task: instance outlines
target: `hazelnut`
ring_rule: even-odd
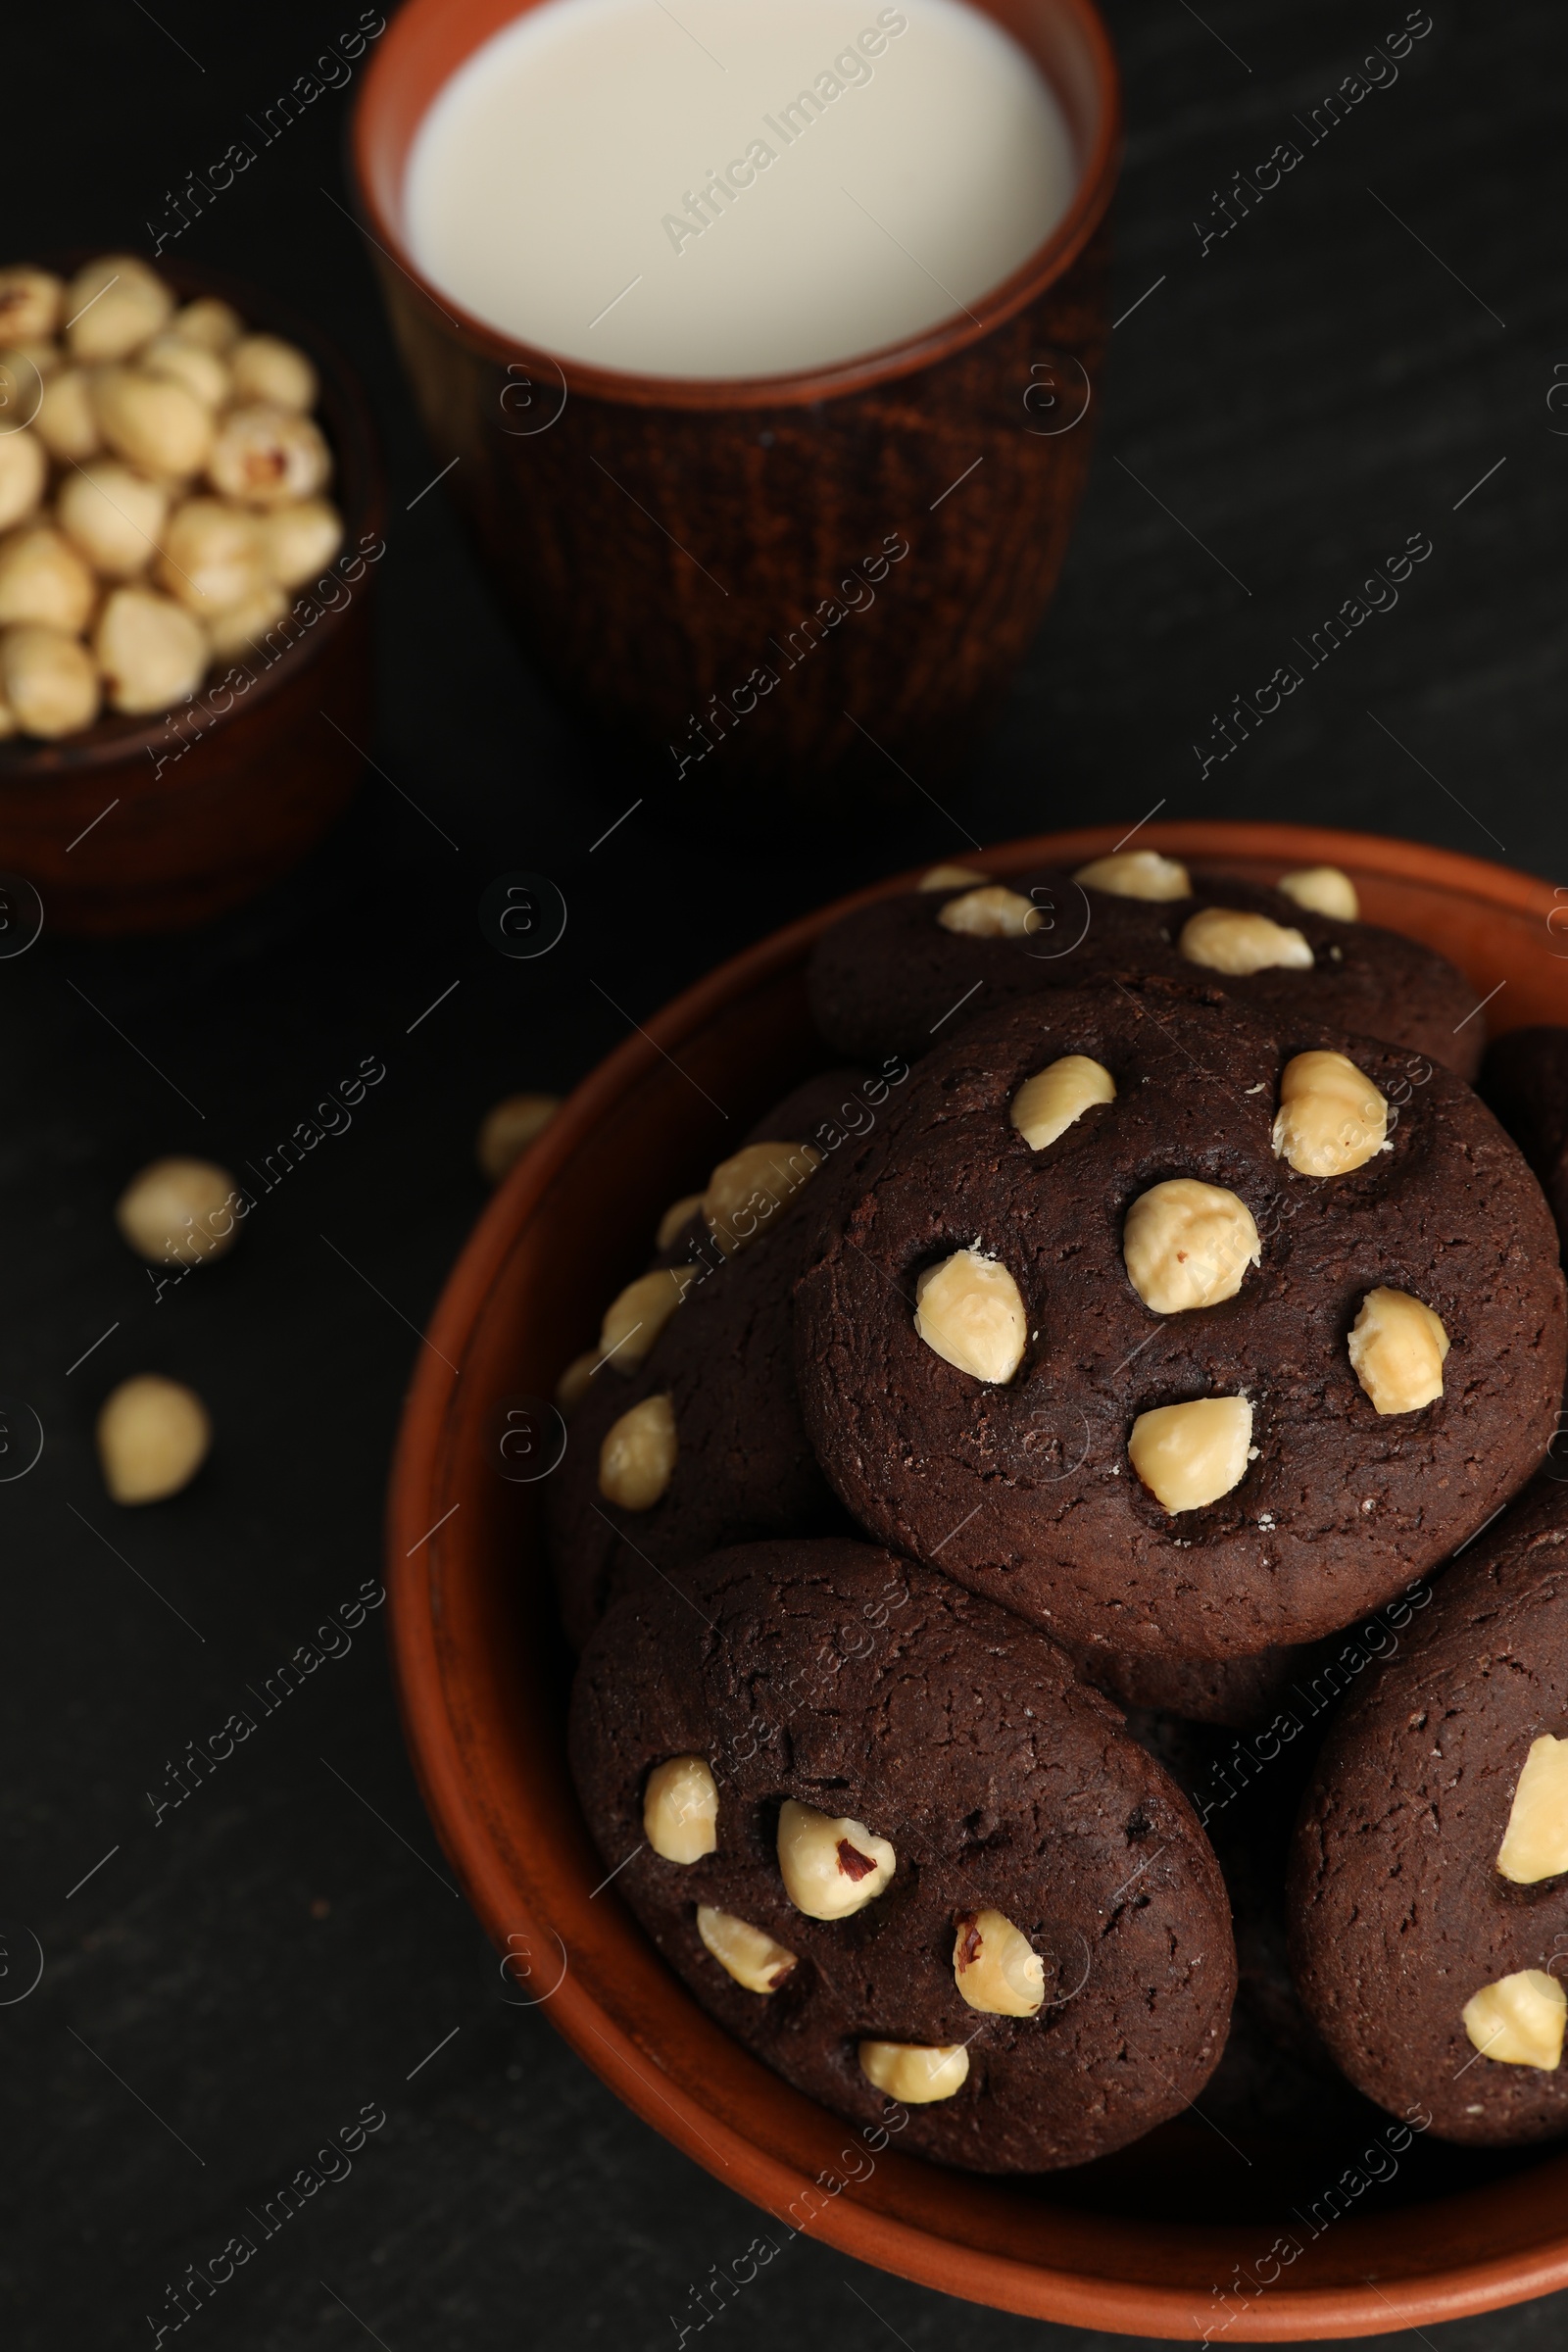
[[[1078,883],[1116,896],[1154,902],[1175,901],[1193,896],[1189,873],[1183,862],[1147,849],[1103,855],[1076,870],[1073,879]]]
[[[112,1498],[125,1505],[161,1500],[181,1491],[197,1473],[211,1446],[211,1424],[204,1404],[187,1387],[158,1375],[146,1374],[122,1382],[106,1400],[97,1419],[96,1440],[104,1478]]]
[[[227,354],[236,401],[270,403],[283,409],[304,413],[315,407],[318,389],[317,371],[309,359],[298,347],[280,338],[263,333],[244,335]]]
[[[561,1097],[542,1093],[524,1093],[507,1097],[493,1105],[482,1120],[476,1140],[475,1154],[481,1171],[492,1183],[499,1183],[544,1130],[561,1107]]]
[[[661,1218],[656,1234],[656,1247],[661,1250],[665,1250],[672,1247],[679,1235],[702,1208],[704,1197],[701,1193],[683,1197],[672,1203]]]
[[[155,571],[159,585],[203,620],[242,604],[267,584],[263,570],[261,544],[253,516],[245,510],[208,497],[195,497],[175,509],[169,520]]]
[[[155,337],[138,356],[138,365],[147,371],[178,382],[208,409],[215,411],[224,406],[232,394],[228,367],[220,357],[169,331]]]
[[[313,498],[277,506],[256,517],[262,545],[262,560],[269,576],[284,588],[294,588],[325,569],[337,553],[343,539],[343,524],[337,510],[326,499]]]
[[[717,1789],[709,1764],[700,1756],[689,1754],[667,1759],[654,1767],[645,1786],[644,1828],[649,1846],[662,1859],[688,1866],[716,1850]]]
[[[985,938],[1021,937],[1040,928],[1041,914],[1031,900],[1000,885],[986,885],[945,902],[936,918],[942,927],[955,934]]]
[[[323,437],[311,419],[272,404],[256,404],[233,410],[222,421],[208,460],[208,477],[220,495],[260,506],[279,505],[311,498],[323,487],[330,474],[330,460]]]
[[[1010,1382],[1023,1358],[1027,1335],[1027,1319],[1016,1282],[1004,1266],[971,1249],[962,1249],[917,1278],[914,1325],[917,1336],[946,1362],[994,1386]]]
[[[1539,1737],[1531,1744],[1514,1793],[1505,1835],[1496,1857],[1496,1868],[1503,1877],[1518,1885],[1530,1885],[1568,1872],[1568,1738]]]
[[[169,512],[166,491],[117,460],[100,457],[71,470],[60,488],[57,506],[59,523],[96,571],[112,579],[128,579],[145,570],[154,556]]]
[[[92,572],[67,537],[47,523],[36,523],[14,532],[0,544],[0,626],[30,622],[74,635],[81,631],[91,612],[98,591]]]
[[[563,1413],[569,1414],[579,1404],[586,1394],[602,1360],[599,1350],[595,1348],[583,1352],[573,1358],[560,1377],[555,1390],[555,1400]]]
[[[1354,1170],[1387,1148],[1387,1102],[1373,1083],[1346,1055],[1316,1049],[1293,1057],[1286,1065],[1280,1081],[1280,1108],[1273,1125],[1273,1151],[1298,1173],[1323,1179]]]
[[[174,306],[172,292],[145,263],[131,255],[109,255],[88,264],[74,276],[64,295],[65,332],[72,358],[86,364],[123,359],[163,328]]]
[[[21,372],[30,386],[33,375],[45,382],[60,372],[64,366],[64,358],[57,343],[46,339],[15,341],[5,345],[2,356],[8,367]]]
[[[206,616],[204,623],[210,651],[217,660],[235,660],[251,649],[260,647],[268,634],[289,608],[283,591],[270,581],[262,583],[236,605]]]
[[[24,427],[0,436],[0,528],[7,528],[27,514],[38,504],[47,476],[45,446],[31,429]]]
[[[91,656],[75,637],[43,626],[22,625],[0,634],[0,690],[19,729],[39,738],[56,739],[87,726],[97,716],[100,701],[100,679]]]
[[[864,1908],[892,1881],[898,1861],[894,1848],[887,1840],[872,1835],[861,1823],[847,1817],[831,1817],[790,1798],[781,1805],[777,1837],[779,1865],[789,1898],[806,1916],[824,1921],[842,1919]]]
[[[1493,2061],[1553,2070],[1560,2064],[1568,2003],[1561,1983],[1544,1972],[1533,1969],[1512,1974],[1483,1987],[1463,2006],[1462,2017],[1467,2036],[1478,2052]]]
[[[0,344],[13,345],[46,340],[54,335],[60,319],[64,288],[62,280],[48,272],[24,264],[0,269]]]
[[[8,739],[19,731],[18,719],[4,694],[0,690],[0,740]]]
[[[72,367],[46,380],[33,426],[47,453],[63,465],[78,463],[92,457],[102,447],[102,436],[93,398],[93,379],[86,369]]]
[[[645,1398],[618,1418],[607,1432],[600,1450],[599,1488],[606,1499],[628,1511],[640,1511],[654,1507],[667,1488],[677,1459],[677,1432],[671,1401],[666,1394]]]
[[[97,621],[93,645],[111,703],[117,710],[129,713],[153,712],[166,709],[196,689],[208,661],[208,643],[198,622],[175,603],[148,588],[121,587],[110,595]]]
[[[1359,901],[1354,885],[1343,869],[1330,865],[1320,865],[1282,875],[1277,886],[1281,892],[1303,908],[1342,921],[1359,920]]]
[[[917,886],[920,892],[958,890],[988,883],[989,877],[983,872],[955,863],[938,863],[924,873]]]
[[[1239,1197],[1227,1189],[1188,1177],[1159,1183],[1132,1201],[1124,1221],[1123,1252],[1129,1278],[1143,1302],[1157,1314],[1172,1314],[1211,1305],[1237,1295],[1249,1266],[1261,1263],[1261,1244],[1252,1215]]]
[[[1278,924],[1260,914],[1209,907],[1193,916],[1182,929],[1178,944],[1181,955],[1199,965],[1230,975],[1246,976],[1267,968],[1310,969],[1314,964],[1313,952],[1304,937],[1296,929]]]
[[[697,1906],[697,1927],[703,1943],[733,1980],[752,1992],[766,1996],[781,1988],[798,1964],[797,1956],[760,1929],[706,1904]]]
[[[120,1231],[132,1250],[149,1262],[193,1265],[228,1251],[240,1229],[232,1208],[239,1190],[232,1176],[219,1165],[193,1157],[171,1156],[149,1163],[131,1182],[116,1204],[115,1215]]]
[[[1136,1474],[1168,1514],[1174,1515],[1211,1504],[1237,1486],[1246,1473],[1251,1449],[1252,1409],[1245,1395],[1205,1397],[1147,1411],[1136,1418],[1129,1439],[1129,1455]]]
[[[682,1300],[687,1288],[695,1278],[697,1268],[690,1266],[658,1269],[630,1283],[614,1299],[605,1314],[600,1337],[601,1357],[628,1377],[644,1361],[661,1330]]]
[[[1091,1106],[1112,1102],[1117,1094],[1114,1079],[1102,1064],[1085,1055],[1069,1054],[1023,1081],[1010,1105],[1010,1121],[1034,1152],[1052,1144]]]
[[[170,323],[169,332],[185,342],[208,350],[221,356],[228,352],[244,333],[244,324],[238,314],[226,303],[216,297],[196,298],[177,311]]]
[[[726,1255],[733,1254],[759,1237],[783,1204],[793,1198],[820,1164],[821,1154],[808,1145],[787,1142],[762,1142],[745,1148],[714,1167],[701,1204],[707,1226]]]
[[[93,403],[104,439],[116,453],[151,473],[185,477],[205,466],[213,447],[214,423],[211,412],[183,384],[138,368],[108,368],[94,380]]]
[[[1450,1344],[1443,1322],[1433,1309],[1407,1293],[1380,1287],[1366,1294],[1348,1340],[1348,1356],[1360,1385],[1379,1414],[1390,1415],[1415,1411],[1443,1396],[1443,1367]]]
[[[999,1911],[989,1908],[960,1914],[956,1920],[954,1958],[955,1977],[960,1996],[972,2008],[988,2014],[1028,2017],[1037,2013],[1044,2002],[1044,1962],[1020,1930]]]
[[[857,2050],[861,2073],[875,2087],[905,2106],[936,2102],[954,2096],[966,2081],[969,2070],[968,2052],[964,2045],[925,2045],[862,2039]]]

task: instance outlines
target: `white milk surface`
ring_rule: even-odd
[[[957,0],[548,0],[485,42],[437,93],[413,144],[404,184],[405,232],[420,269],[466,312],[538,347],[607,368],[691,379],[768,374],[851,358],[905,338],[975,304],[1032,253],[1065,213],[1079,173],[1069,131],[1054,93],[1010,35]]]

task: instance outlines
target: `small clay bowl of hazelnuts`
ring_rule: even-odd
[[[345,364],[311,326],[269,294],[195,267],[115,253],[0,268],[0,876],[33,886],[47,926],[78,935],[169,931],[204,923],[259,892],[295,865],[343,809],[362,774],[371,722],[370,601],[384,546],[384,482],[368,404]]]

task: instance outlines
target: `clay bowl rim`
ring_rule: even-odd
[[[547,1915],[519,1889],[466,1751],[488,1735],[507,1742],[505,1718],[484,1727],[467,1713],[462,1658],[446,1680],[440,1585],[492,1570],[466,1553],[463,1522],[449,1511],[456,1431],[473,1411],[448,1367],[462,1370],[505,1263],[579,1147],[630,1087],[735,1003],[803,963],[817,936],[846,910],[913,886],[919,867],[852,895],[779,930],[719,966],[634,1031],[580,1083],[540,1141],[498,1189],[449,1275],[415,1364],[394,1454],[387,1514],[388,1644],[405,1738],[429,1816],[471,1905],[498,1949],[520,1925],[543,1951],[559,1940]],[[1060,2324],[1192,2341],[1201,2289],[1167,2281],[1149,2246],[1160,2237],[1213,2261],[1217,2278],[1237,2256],[1253,2258],[1265,2225],[1141,2224],[1115,2216],[1113,2236],[1129,2250],[1125,2271],[1045,2264],[953,2237],[888,2208],[886,2192],[877,2207],[842,2195],[810,2219],[811,2231],[847,2254],[948,2294]],[[1443,2252],[1412,2263],[1401,2241],[1398,2266],[1359,2282],[1273,2288],[1223,2327],[1235,2341],[1284,2341],[1377,2334],[1478,2314],[1568,2287],[1568,2228],[1490,2255],[1478,2249],[1520,2176],[1444,2195],[1376,2220],[1348,2216],[1339,2222],[1376,2275],[1380,2238],[1403,2223]],[[662,2067],[656,2038],[639,2039],[567,1966],[546,2009],[558,2031],[627,2107],[715,2178],[778,2219],[811,2184],[811,2176],[760,2142],[728,2112]],[[1141,826],[1140,845],[1243,870],[1330,862],[1466,902],[1480,913],[1543,926],[1548,956],[1553,886],[1509,867],[1434,847],[1336,828],[1215,820]],[[997,877],[1084,860],[1117,845],[1118,827],[1100,825],[1013,841],[975,854]],[[541,1874],[586,1886],[586,1831],[553,1816],[507,1823],[516,1854],[537,1861]],[[630,1915],[615,1906],[614,1949],[631,1972],[662,1969]],[[887,2157],[914,2173],[960,2186],[976,2178]],[[718,2034],[676,1981],[675,1997],[704,2029]],[[1545,2145],[1541,2158],[1568,2182],[1568,2156]],[[753,2059],[759,2103],[776,2081]],[[1102,2232],[1103,2216],[1067,2214]]]
[[[359,375],[334,342],[289,303],[256,282],[182,258],[160,257],[149,263],[183,301],[210,294],[229,302],[250,328],[278,333],[301,345],[318,368],[322,396],[314,412],[326,427],[335,468],[327,488],[344,518],[344,541],[321,577],[349,552],[357,537],[372,531],[386,549],[387,480],[377,428]],[[54,741],[19,736],[0,741],[0,795],[50,791],[66,774],[77,779],[98,767],[132,765],[150,751],[171,747],[166,720],[184,704],[152,714],[103,714],[88,728]],[[298,640],[269,667],[258,670],[244,698],[212,714],[197,741],[228,732],[315,662],[320,646],[348,622],[355,599],[339,607],[325,607],[304,640]],[[80,246],[41,255],[36,266],[67,276],[108,249],[101,246]],[[196,701],[220,672],[216,659],[197,691]],[[355,513],[341,495],[346,481],[359,492]],[[144,785],[168,791],[151,763]],[[291,603],[310,592],[309,581],[290,593]],[[226,667],[242,665],[235,656]]]
[[[353,191],[368,233],[415,290],[468,349],[505,367],[559,373],[567,399],[573,394],[629,406],[695,411],[799,406],[864,391],[873,385],[931,367],[983,340],[1065,275],[1103,220],[1119,177],[1123,131],[1120,73],[1110,35],[1094,0],[1048,0],[1077,29],[1101,106],[1101,122],[1068,209],[1052,233],[1016,270],[978,300],[979,318],[966,309],[888,347],[810,368],[753,377],[690,378],[596,368],[511,336],[467,312],[421,271],[402,233],[395,201],[382,202],[379,150],[393,135],[382,120],[394,113],[394,87],[405,58],[427,22],[452,13],[452,0],[406,0],[374,52],[355,102],[350,132]],[[517,0],[510,15],[481,34],[480,41],[544,0]],[[396,168],[399,183],[407,163],[407,147]]]

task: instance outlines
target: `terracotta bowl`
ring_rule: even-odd
[[[803,792],[827,769],[857,768],[903,791],[892,757],[927,775],[963,738],[965,716],[998,690],[1024,652],[1055,583],[1087,467],[1093,416],[1085,411],[1106,334],[1104,219],[1119,162],[1119,96],[1113,56],[1092,0],[978,0],[1037,60],[1060,97],[1084,163],[1075,202],[1052,237],[1006,281],[962,314],[888,350],[796,374],[723,382],[658,378],[563,362],[475,320],[422,275],[407,244],[402,184],[411,144],[433,96],[481,42],[538,0],[407,0],[377,46],[363,82],[354,124],[354,168],[394,329],[434,452],[511,617],[546,676],[593,721],[641,740],[710,791],[717,767],[734,761],[749,780],[781,775]],[[909,550],[858,610],[811,637],[804,623],[896,534]]]
[[[562,1731],[569,1672],[537,1538],[538,1484],[510,1483],[553,1459],[548,1395],[561,1368],[593,1336],[602,1300],[643,1264],[650,1233],[668,1200],[699,1186],[730,1138],[825,1055],[808,1022],[803,971],[813,941],[844,907],[835,906],[763,941],[679,998],[595,1069],[497,1194],[449,1280],[416,1368],[395,1462],[389,1519],[390,1636],[407,1738],[434,1826],[479,1918],[503,1952],[518,2000],[537,1999],[573,2047],[637,2115],[789,2230],[816,2205],[810,2230],[854,2256],[945,2292],[1058,2323],[1190,2340],[1297,2340],[1426,2326],[1568,2286],[1568,2153],[1482,2155],[1420,2141],[1398,2180],[1324,2230],[1264,2292],[1255,2283],[1277,2230],[1360,2153],[1361,2142],[1300,2146],[1298,2134],[1237,2148],[1191,2114],[1102,2164],[1018,2181],[970,2177],[885,2152],[868,2179],[801,2204],[811,2183],[864,2171],[839,2155],[858,2135],[761,2067],[704,2014],[640,1935],[589,1839],[567,1774]],[[1146,827],[1143,843],[1257,878],[1326,860],[1351,872],[1369,918],[1424,938],[1456,959],[1491,1004],[1494,1028],[1568,1017],[1568,949],[1551,926],[1560,902],[1547,884],[1483,861],[1398,841],[1286,825],[1200,823]],[[1100,828],[1013,843],[985,858],[999,875],[1103,853],[1116,834]]]
[[[18,874],[36,889],[47,927],[74,934],[112,935],[178,930],[212,919],[261,891],[298,862],[345,807],[361,777],[373,724],[370,613],[378,549],[384,554],[384,484],[376,435],[365,398],[345,362],[309,322],[261,288],[162,257],[155,266],[182,300],[213,293],[230,302],[250,326],[283,335],[310,353],[321,378],[317,416],[333,451],[334,474],[328,491],[345,519],[344,549],[327,570],[332,607],[309,585],[297,591],[270,650],[214,665],[191,703],[176,713],[130,717],[108,713],[76,735],[50,744],[21,737],[0,741],[0,874]],[[82,252],[42,261],[67,273],[90,257]]]

